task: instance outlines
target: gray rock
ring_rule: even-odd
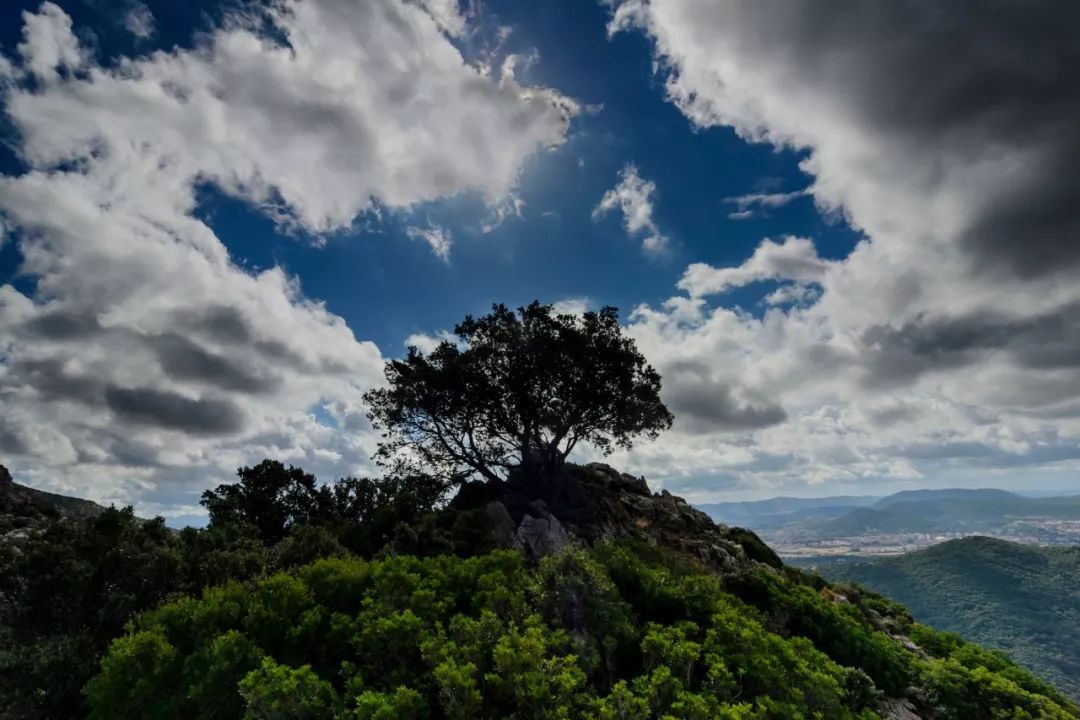
[[[556,517],[552,515],[540,518],[526,515],[522,520],[515,533],[512,542],[512,546],[525,552],[533,557],[542,557],[560,551],[570,542],[570,537]]]
[[[914,706],[908,699],[888,698],[883,700],[877,709],[879,713],[884,720],[923,720],[922,716],[917,713]]]
[[[604,481],[614,489],[638,495],[651,496],[651,492],[644,477],[635,477],[629,474],[620,472],[605,463],[594,462],[587,465],[587,469],[602,477]]]

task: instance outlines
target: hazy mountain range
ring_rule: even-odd
[[[843,496],[813,499],[779,498],[757,502],[706,504],[698,506],[716,521],[753,529],[777,545],[782,554],[803,555],[818,549],[833,554],[849,550],[853,554],[875,549],[881,552],[901,552],[948,539],[977,533],[1036,544],[1059,545],[1080,543],[1080,496],[1054,497],[1031,497],[996,489],[905,490],[885,497]]]

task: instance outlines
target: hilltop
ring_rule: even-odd
[[[954,631],[971,640],[1005,651],[1014,660],[1052,681],[1075,698],[1080,698],[1080,547],[1050,548],[1023,545],[985,537],[973,537],[950,541],[906,555],[869,562],[838,562],[817,564],[815,568],[833,580],[854,581],[903,603],[919,621],[943,630]]]
[[[19,717],[308,718],[534,717],[539,718],[886,718],[892,720],[968,720],[986,717],[1077,718],[1080,711],[1049,685],[992,653],[916,623],[903,607],[873,592],[834,583],[785,564],[752,532],[714,522],[685,501],[605,465],[569,466],[549,482],[512,472],[506,481],[466,483],[446,505],[426,506],[427,480],[345,480],[320,488],[309,474],[268,461],[240,471],[242,482],[206,493],[210,527],[171,534],[161,522],[111,508],[74,522],[53,518],[28,534],[15,555],[1,553],[4,605],[0,605],[0,709]],[[88,709],[78,703],[85,680]]]

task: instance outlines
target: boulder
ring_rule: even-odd
[[[556,517],[550,514],[545,517],[535,517],[531,515],[527,515],[523,518],[514,535],[512,542],[512,547],[519,549],[534,558],[538,558],[561,551],[570,541],[570,536]]]

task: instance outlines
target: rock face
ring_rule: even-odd
[[[520,549],[533,556],[540,557],[560,551],[570,542],[570,537],[559,521],[555,516],[545,512],[541,517],[529,515],[524,516],[514,535],[511,543],[512,547]]]
[[[42,491],[15,483],[6,467],[0,465],[0,540],[18,540],[39,525],[51,518],[63,517],[79,520],[95,516],[105,509],[93,502]]]
[[[534,558],[558,551],[575,537],[588,544],[607,540],[624,539],[669,547],[698,560],[708,567],[725,573],[759,562],[779,566],[780,562],[756,536],[748,531],[716,524],[704,513],[692,507],[684,500],[665,491],[654,495],[644,479],[620,472],[605,464],[593,463],[585,466],[568,465],[562,475],[554,482],[541,485],[513,476],[501,486],[485,484],[463,491],[454,503],[459,510],[482,506],[496,546],[518,548]]]
[[[922,716],[917,713],[913,704],[907,699],[887,698],[882,700],[877,710],[884,720],[922,720]]]

